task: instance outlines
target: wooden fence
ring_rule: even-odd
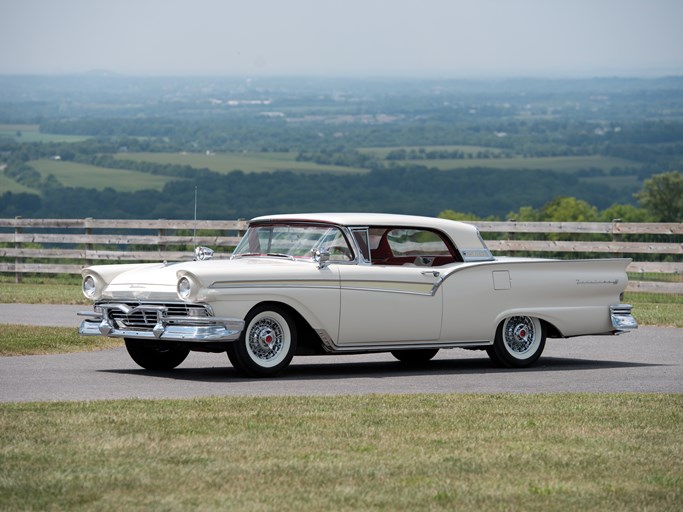
[[[24,273],[78,274],[85,265],[110,262],[189,260],[193,258],[192,247],[202,244],[214,248],[218,254],[231,252],[246,228],[245,220],[213,221],[154,220],[45,219],[0,219],[0,273],[14,273],[18,282]],[[569,253],[602,257],[627,255],[635,259],[628,269],[632,277],[628,290],[661,293],[683,294],[683,223],[667,223],[517,222],[481,222],[473,222],[487,238],[487,244],[494,253],[509,255],[535,253]],[[638,255],[664,255],[667,261],[638,261]],[[577,235],[599,235],[600,240],[570,240]],[[652,279],[652,274],[667,278]],[[530,234],[540,239],[528,239]],[[626,240],[637,237],[640,241]]]

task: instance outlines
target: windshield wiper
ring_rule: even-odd
[[[292,260],[296,259],[294,257],[288,254],[280,253],[267,253],[266,256],[274,257],[278,257],[287,258]]]
[[[294,256],[288,254],[280,253],[243,253],[232,256],[234,258],[253,257],[262,257],[266,256],[271,257],[278,257],[290,259],[295,260]]]

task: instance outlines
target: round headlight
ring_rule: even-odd
[[[97,284],[95,278],[91,275],[89,275],[84,278],[82,285],[82,290],[84,295],[88,298],[92,298],[95,296]]]
[[[186,277],[182,277],[178,282],[177,287],[177,291],[180,298],[185,299],[189,298],[192,290],[192,285],[190,280]]]

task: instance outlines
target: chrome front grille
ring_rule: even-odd
[[[119,329],[129,329],[143,331],[151,331],[159,324],[160,320],[172,317],[190,317],[194,318],[210,316],[207,306],[181,303],[103,303],[99,305],[111,324]]]

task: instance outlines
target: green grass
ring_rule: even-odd
[[[607,170],[617,167],[635,167],[633,162],[613,157],[591,156],[579,156],[575,157],[521,157],[490,159],[458,159],[413,161],[421,164],[443,170],[455,170],[476,167],[480,167],[503,170],[507,169],[514,170],[522,169],[539,170],[549,170],[563,172],[575,172],[582,169],[595,168]]]
[[[25,186],[6,176],[4,173],[0,172],[0,196],[6,192],[19,193],[30,193],[37,194],[38,191]]]
[[[648,325],[667,326],[683,328],[683,304],[643,303],[637,303],[634,307],[634,314],[640,325]]]
[[[419,160],[400,160],[394,162],[401,163],[410,163],[428,166],[443,170],[456,170],[477,167],[518,170],[518,169],[549,170],[564,172],[575,172],[579,170],[593,168],[604,170],[609,170],[614,167],[627,168],[640,168],[641,164],[626,159],[595,155],[597,156],[536,157],[484,158],[449,159]],[[392,147],[384,147],[364,148],[360,150],[372,154],[382,159],[390,152],[397,149],[414,150],[424,149],[428,151],[440,150],[459,151],[475,156],[480,151],[486,151],[494,153],[501,153],[501,149],[476,146],[456,146]],[[613,178],[623,186],[630,183],[631,177],[603,177],[609,184]]]
[[[165,184],[177,178],[127,170],[107,168],[72,162],[49,160],[35,160],[28,163],[33,167],[44,177],[53,174],[64,186],[73,187],[91,188],[101,190],[109,188],[122,192],[129,192],[148,189],[161,190]]]
[[[75,328],[28,326],[22,325],[0,324],[0,356],[37,355],[77,352],[105,349],[122,346],[121,340],[99,336],[94,337],[90,336],[86,337],[80,336]]]
[[[640,325],[670,326],[671,327],[683,328],[683,296],[671,294],[645,293],[639,292],[627,292],[624,297],[624,302],[634,305],[633,313]]]
[[[90,304],[81,293],[80,283],[81,279],[79,275],[69,276],[69,279],[58,279],[49,277],[41,278],[24,277],[23,282],[19,284],[14,282],[14,276],[4,275],[0,277],[0,304],[16,303],[23,304]]]
[[[52,142],[59,143],[80,142],[93,137],[87,136],[73,135],[51,134],[41,133],[39,130],[39,125],[11,124],[0,124],[0,138],[5,137],[11,138],[18,142],[41,142],[48,143]],[[19,137],[16,133],[20,133]]]
[[[115,155],[117,159],[187,166],[199,169],[207,168],[215,172],[224,173],[240,170],[246,173],[269,172],[277,170],[287,170],[300,173],[365,173],[367,169],[295,161],[297,152],[254,152],[250,153],[218,153],[209,155],[202,153],[127,153]],[[573,157],[521,157],[490,159],[448,159],[397,161],[401,163],[414,163],[445,170],[454,170],[475,167],[483,167],[495,169],[533,169],[572,172],[582,169],[593,168],[609,170],[615,167],[630,168],[639,165],[626,159],[601,156],[577,156]],[[131,173],[124,176],[138,180],[145,176],[159,180],[168,179],[159,176],[97,167],[80,164],[71,171],[66,170],[62,162],[42,160],[30,163],[41,173],[52,173],[66,185],[77,186],[82,175],[93,174],[107,177],[104,181],[118,185],[112,173]],[[479,151],[499,152],[501,150],[476,146],[426,146],[424,150],[458,150],[475,155]],[[377,147],[359,149],[383,159],[390,151],[398,148]],[[134,190],[145,188],[156,188],[159,184],[152,179],[152,185],[134,183]],[[101,188],[98,180],[92,188]],[[622,181],[627,180],[630,185],[631,177],[621,178]],[[406,146],[407,150],[420,148]],[[600,178],[610,181],[612,177]]]
[[[390,511],[439,510],[520,510],[531,511],[678,510],[683,496],[683,395],[630,394],[454,395],[375,395],[356,397],[252,397],[154,401],[142,400],[1,404],[0,411],[0,500],[3,510],[229,510],[233,511],[372,510]]]
[[[240,170],[247,173],[269,172],[279,170],[287,170],[299,173],[366,173],[367,169],[350,167],[318,164],[311,162],[296,162],[296,152],[257,152],[253,153],[219,153],[208,155],[201,153],[128,153],[116,155],[117,159],[187,166],[199,169],[206,168],[218,173],[229,173],[235,170]]]

